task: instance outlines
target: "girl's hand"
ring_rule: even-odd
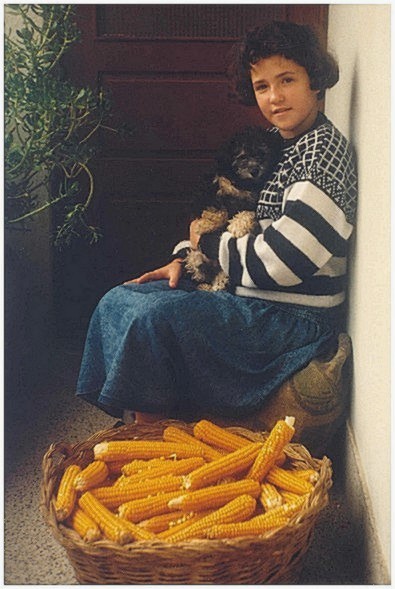
[[[191,222],[189,230],[190,232],[190,240],[191,246],[193,249],[197,249],[200,237],[200,233],[197,233],[197,230],[200,219],[196,219]]]
[[[137,284],[141,284],[147,282],[158,280],[169,279],[169,285],[172,289],[177,287],[182,274],[182,258],[177,258],[165,266],[160,268],[144,274],[139,277],[132,280],[127,281],[123,283],[124,285],[136,283]]]

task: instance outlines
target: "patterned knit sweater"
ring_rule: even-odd
[[[283,157],[261,193],[256,213],[260,226],[260,234],[235,238],[228,232],[202,235],[199,248],[211,258],[218,259],[222,268],[229,276],[233,291],[240,296],[260,298],[273,301],[327,308],[337,306],[345,300],[348,243],[353,229],[356,205],[357,185],[353,155],[349,143],[323,114],[319,114],[312,128],[297,138],[284,141]],[[181,241],[172,254],[177,254],[187,243]]]

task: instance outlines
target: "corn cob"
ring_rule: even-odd
[[[231,452],[253,443],[247,439],[232,433],[225,429],[207,420],[202,420],[195,424],[193,430],[194,436],[200,440],[207,443]]]
[[[202,466],[205,462],[202,457],[193,457],[191,458],[176,460],[162,461],[162,464],[148,468],[143,469],[142,471],[133,475],[127,476],[123,479],[125,484],[138,480],[144,480],[149,478],[153,478],[168,474],[178,475],[185,474]],[[128,471],[127,464],[122,470],[124,475],[127,475]]]
[[[99,527],[95,521],[84,512],[81,508],[77,506],[67,520],[67,524],[71,527],[78,533],[81,538],[87,542],[92,542],[101,539],[101,532]]]
[[[290,471],[296,476],[313,484],[317,482],[319,476],[318,472],[313,469],[300,469],[298,470],[294,470]]]
[[[192,517],[192,513],[185,513],[181,511],[174,511],[159,515],[142,521],[138,523],[138,526],[156,534],[163,531],[167,530],[171,526],[175,525],[182,522],[182,521],[186,521]]]
[[[280,527],[287,524],[291,515],[300,510],[306,497],[299,497],[296,501],[282,505],[267,512],[265,514],[256,516],[246,521],[236,523],[216,525],[207,530],[207,537],[212,538],[228,538],[240,536],[257,535],[261,534],[266,531],[273,528]]]
[[[285,445],[290,441],[295,431],[293,426],[295,419],[292,417],[285,417],[285,420],[278,420],[270,433],[246,477],[258,481],[262,481],[271,468],[274,466],[276,460],[280,455],[283,450]]]
[[[133,475],[133,477],[129,477],[122,474],[120,476],[116,478],[116,479],[111,486],[114,489],[122,487],[125,487],[130,481],[134,481],[139,480],[138,481],[142,480],[141,478],[135,479]],[[107,463],[110,464],[112,463]]]
[[[77,493],[74,487],[74,480],[81,471],[81,467],[77,465],[73,464],[66,468],[62,476],[59,486],[55,503],[55,513],[58,521],[62,521],[71,515],[76,501]]]
[[[108,539],[113,541],[122,545],[133,541],[134,537],[130,528],[126,525],[126,523],[101,504],[99,500],[94,497],[90,491],[86,491],[79,499],[79,505],[97,524],[103,533]]]
[[[180,492],[177,491],[165,493],[156,495],[157,496],[148,497],[127,502],[119,506],[118,511],[121,518],[126,519],[135,523],[151,517],[169,512],[168,503],[170,499],[179,496]]]
[[[275,508],[279,506],[283,503],[283,497],[275,486],[270,483],[263,483],[261,486],[261,493],[259,497],[260,502],[266,511]]]
[[[152,540],[156,539],[156,535],[151,531],[143,528],[127,520],[123,520],[124,524],[128,527],[134,539],[134,540],[141,541]]]
[[[271,519],[263,520],[264,515],[261,515],[246,521],[227,524],[218,524],[207,529],[206,537],[212,539],[220,539],[254,535],[259,535],[271,529],[285,526],[289,520],[285,517],[279,517],[276,519]]]
[[[283,503],[291,503],[300,498],[300,494],[293,493],[288,491],[285,491],[280,489],[280,493],[282,497],[283,501]]]
[[[211,461],[224,455],[219,451],[215,449],[211,446],[199,440],[181,429],[174,426],[168,426],[163,433],[163,438],[165,441],[172,442],[190,443],[197,444],[202,448],[204,457],[207,461]]]
[[[312,484],[295,475],[292,471],[290,471],[277,467],[273,467],[266,476],[266,480],[276,486],[284,490],[289,491],[302,495],[308,493],[310,493],[313,488]]]
[[[127,440],[117,441],[102,442],[95,445],[93,450],[95,459],[102,460],[106,462],[123,460],[128,461],[135,459],[146,459],[163,457],[167,458],[173,456],[180,458],[202,456],[202,450],[196,445],[158,441]]]
[[[221,523],[229,523],[241,521],[250,517],[255,510],[256,506],[256,500],[249,495],[240,495],[225,505],[199,520],[190,524],[182,530],[175,531],[167,536],[166,540],[174,543],[192,538],[200,538],[205,537],[206,531],[211,526]]]
[[[175,458],[170,458],[166,459],[163,457],[161,458],[155,458],[147,460],[139,459],[135,459],[131,461],[126,462],[122,460],[122,466],[119,472],[121,472],[126,475],[129,476],[136,474],[141,473],[152,468],[162,465],[166,463],[171,463],[175,462]],[[109,461],[108,465],[110,468],[113,463]]]
[[[262,443],[249,443],[248,445],[213,461],[197,469],[184,477],[184,489],[195,490],[204,486],[207,486],[220,480],[230,475],[239,473],[247,469],[251,465],[262,446]]]
[[[193,524],[197,522],[213,512],[213,509],[208,511],[203,511],[198,513],[184,514],[185,520],[171,525],[168,529],[158,533],[157,535],[157,539],[164,540],[179,533]]]
[[[245,479],[232,483],[227,483],[209,487],[205,487],[199,490],[189,492],[169,501],[169,508],[174,509],[180,509],[184,511],[201,511],[221,507],[233,499],[240,495],[247,494],[255,498],[259,496],[261,490],[258,482]]]
[[[133,485],[127,485],[115,487],[99,487],[91,490],[92,494],[105,506],[111,509],[117,508],[122,504],[126,502],[158,494],[182,489],[183,476],[168,475],[154,479],[149,479],[145,481],[139,482]]]
[[[85,491],[98,485],[105,481],[109,474],[108,466],[102,461],[93,461],[76,476],[74,483],[75,489],[78,491]]]

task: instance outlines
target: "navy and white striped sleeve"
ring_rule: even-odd
[[[219,248],[219,261],[224,270],[229,272],[234,284],[271,290],[280,287],[289,287],[297,285],[315,274],[328,263],[333,256],[341,258],[345,257],[347,252],[347,242],[353,229],[352,224],[348,222],[345,215],[335,202],[319,188],[308,181],[295,183],[287,189],[284,198],[286,203],[283,215],[278,220],[271,223],[257,236],[249,235],[236,239],[228,234],[223,235]]]
[[[294,161],[290,157],[286,185],[281,198],[282,211],[278,217],[260,219],[261,231],[258,235],[247,235],[241,238],[234,238],[226,231],[218,242],[218,260],[224,271],[229,274],[232,283],[236,286],[267,290],[286,290],[310,281],[310,277],[317,276],[316,284],[324,279],[322,275],[331,275],[332,279],[343,274],[348,242],[353,229],[353,214],[356,196],[356,181],[351,154],[344,142],[344,138],[330,131],[308,134],[293,152]]]

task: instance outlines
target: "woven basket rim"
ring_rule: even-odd
[[[57,521],[55,514],[55,491],[62,472],[68,463],[81,461],[87,463],[93,458],[93,446],[98,442],[113,439],[125,439],[129,437],[135,439],[160,439],[164,429],[169,425],[175,425],[191,432],[194,423],[187,423],[176,420],[162,420],[148,426],[132,424],[100,430],[84,440],[73,445],[62,442],[52,443],[43,458],[42,464],[43,478],[41,484],[41,496],[40,507],[46,521],[58,541],[67,549],[77,549],[87,554],[104,556],[118,553],[123,555],[154,551],[158,553],[171,553],[176,559],[196,551],[201,556],[215,554],[219,556],[224,551],[239,551],[246,547],[262,546],[282,537],[286,538],[296,526],[313,525],[318,513],[328,504],[328,491],[332,484],[332,472],[331,461],[326,455],[320,459],[314,458],[303,445],[290,442],[285,448],[285,453],[292,460],[306,468],[312,468],[318,472],[319,477],[303,508],[289,520],[288,525],[268,531],[261,535],[247,536],[225,539],[191,539],[176,543],[167,543],[159,539],[138,541],[123,545],[104,539],[89,543],[85,542],[74,530]],[[269,432],[254,432],[238,425],[224,428],[253,440],[261,441],[266,438]],[[60,462],[54,459],[60,455]]]

